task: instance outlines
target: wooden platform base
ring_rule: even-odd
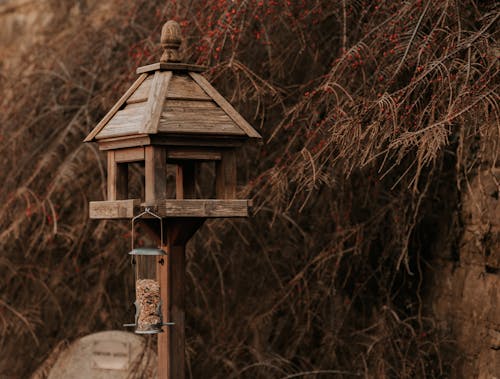
[[[161,200],[148,203],[141,203],[141,199],[130,199],[126,200],[102,201],[92,201],[89,205],[89,217],[92,219],[130,219],[142,212],[145,208],[149,208],[161,217],[168,218],[187,218],[248,217],[252,202],[251,200],[236,200],[202,199],[177,200],[173,199]]]

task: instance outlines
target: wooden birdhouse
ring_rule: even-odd
[[[235,150],[248,140],[261,140],[260,135],[201,74],[205,67],[180,62],[181,31],[177,22],[169,21],[163,27],[161,40],[164,52],[159,63],[137,68],[139,77],[86,138],[84,142],[97,142],[100,149],[107,151],[107,201],[90,202],[90,218],[131,218],[143,207],[148,206],[164,217],[217,217],[246,216],[248,208],[247,201],[236,201],[236,159]],[[195,201],[196,175],[201,162],[213,162],[215,166],[215,198],[227,200],[203,199]],[[134,163],[144,164],[144,199],[130,199],[128,191],[128,166]],[[169,197],[167,190],[167,164],[176,166],[175,190],[175,199]]]
[[[185,244],[207,218],[222,217],[247,217],[251,200],[236,198],[237,170],[236,149],[249,140],[262,140],[260,135],[201,74],[205,67],[182,63],[180,51],[181,39],[180,26],[171,20],[163,26],[161,40],[164,51],[159,63],[137,68],[138,78],[86,138],[84,142],[97,142],[100,149],[107,152],[107,200],[90,202],[90,219],[130,219],[134,230],[133,219],[152,216],[161,219],[160,227],[144,219],[147,231],[159,242],[150,249],[134,250],[130,253],[149,262],[147,275],[137,275],[137,283],[151,283],[149,295],[157,297],[160,291],[159,307],[154,307],[154,320],[142,326],[140,312],[147,307],[137,307],[136,332],[158,334],[158,378],[184,378],[184,316]],[[212,167],[212,189],[204,192],[198,180],[209,162]],[[130,191],[132,179],[137,167],[142,170],[143,192],[135,195]],[[136,305],[140,303],[142,290],[136,285]]]

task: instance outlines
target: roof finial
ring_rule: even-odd
[[[182,35],[180,25],[175,21],[171,20],[166,22],[162,28],[161,35],[161,45],[164,50],[162,55],[159,62],[180,62],[182,59],[181,54],[179,50],[182,40]]]

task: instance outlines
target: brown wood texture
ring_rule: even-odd
[[[142,127],[140,131],[141,133],[156,134],[158,130],[158,125],[167,93],[168,88],[172,78],[172,72],[168,71],[162,72],[158,71],[155,72],[148,97],[147,104],[143,115],[144,117]]]
[[[236,199],[237,172],[236,157],[234,150],[227,150],[222,153],[222,159],[216,162],[216,194],[217,198],[224,199]]]
[[[209,150],[197,149],[185,148],[187,149],[183,149],[177,150],[169,149],[167,153],[167,158],[173,160],[207,160],[211,161],[216,160],[221,160],[221,155],[220,151],[213,150]]]
[[[118,111],[95,137],[97,140],[121,136],[138,134],[140,130],[142,123],[146,106],[146,103],[138,103],[134,104],[127,104],[123,109]]]
[[[211,110],[220,109],[218,105],[213,101],[211,99],[207,100],[199,100],[167,99],[164,104],[163,113],[174,112],[189,112],[206,109]]]
[[[88,142],[92,141],[95,137],[115,114],[123,105],[132,94],[146,78],[149,74],[142,74],[139,77],[125,93],[97,125],[89,134],[84,140],[84,142]]]
[[[139,67],[135,70],[137,74],[147,73],[153,71],[161,70],[178,71],[186,71],[201,72],[206,71],[207,67],[205,66],[191,64],[183,63],[178,63],[166,62],[168,63],[161,62],[148,65]]]
[[[168,89],[167,97],[168,99],[189,100],[212,100],[202,88],[187,75],[179,74],[172,75],[173,76]]]
[[[168,134],[170,133],[178,135],[186,134],[205,135],[232,135],[239,136],[243,135],[240,129],[236,128],[234,124],[231,120],[219,121],[211,120],[208,115],[203,120],[201,114],[198,121],[191,119],[183,119],[179,118],[175,119],[166,119],[162,117],[159,124],[159,132]]]
[[[168,378],[172,379],[177,378],[181,379],[185,378],[185,268],[185,244],[177,245],[169,242],[168,263],[168,309],[168,321],[176,323],[167,332],[169,347],[169,353],[168,366],[169,374]]]
[[[93,201],[89,203],[89,215],[90,219],[130,219],[134,217],[139,212],[141,200],[139,199],[128,199],[126,200],[104,201]]]
[[[163,217],[187,217],[194,218],[198,217],[202,218],[223,217],[247,217],[249,204],[247,200],[227,200],[205,199],[194,199],[174,200],[168,199],[166,200],[157,202],[155,205],[156,212]]]
[[[145,158],[144,147],[133,147],[131,148],[119,149],[115,151],[115,161],[118,163],[127,163],[132,162],[143,161]]]
[[[111,219],[132,218],[147,207],[152,208],[157,215],[166,218],[186,219],[207,218],[244,217],[248,217],[252,204],[251,200],[230,200],[208,199],[185,199],[181,200],[172,199],[143,202],[139,207],[130,200],[104,201],[97,201],[91,202],[92,209],[91,214],[91,219]],[[184,197],[189,193],[184,188]]]
[[[222,95],[200,74],[193,72],[188,73],[198,85],[217,103],[238,126],[243,131],[251,138],[261,139],[262,138],[258,132],[242,117]]]
[[[107,160],[107,200],[119,200],[126,199],[128,194],[128,168],[126,164],[121,164],[116,161],[116,155],[115,151],[108,151]]]
[[[166,198],[166,166],[167,162],[166,157],[166,148],[155,146],[145,146],[145,198],[146,202],[151,201],[155,201]]]
[[[160,135],[146,135],[142,134],[135,136],[126,136],[104,139],[98,141],[99,149],[104,151],[131,147],[152,145],[150,144],[169,146],[173,146],[180,148],[184,146],[189,147],[198,147],[202,148],[219,147],[239,147],[243,145],[243,141],[242,136],[200,135],[181,135],[173,134],[168,136]]]
[[[127,104],[138,103],[147,101],[154,75],[149,75],[141,84],[135,91],[127,100]]]
[[[126,136],[118,137],[103,139],[98,141],[99,149],[104,151],[109,150],[120,149],[130,147],[150,145],[151,143],[151,139],[149,135],[137,135],[133,136]]]
[[[176,167],[176,199],[181,200],[179,199],[184,199],[184,174],[183,165],[181,164],[177,164]]]
[[[170,300],[169,291],[170,287],[168,282],[170,275],[169,276],[170,257],[170,251],[167,240],[162,247],[162,249],[167,252],[167,258],[163,260],[163,265],[159,261],[157,265],[157,275],[160,287],[160,296],[162,303],[162,315],[164,322],[169,322],[171,318],[169,310],[169,304]],[[175,326],[163,326],[163,333],[158,334],[157,344],[158,352],[158,379],[173,379],[169,374],[169,363],[170,359],[169,355],[170,345],[170,329]],[[156,234],[156,238],[160,237],[159,229]],[[165,225],[164,233],[167,233],[167,228]]]
[[[243,145],[243,136],[237,135],[232,136],[226,135],[198,135],[194,134],[192,135],[172,134],[167,136],[163,135],[150,135],[151,143],[159,145],[176,146],[203,147],[239,147]]]

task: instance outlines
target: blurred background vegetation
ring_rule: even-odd
[[[350,378],[442,378],[459,375],[453,368],[462,357],[452,331],[438,326],[428,299],[432,290],[433,256],[439,253],[458,263],[463,224],[461,194],[480,170],[496,167],[498,151],[498,9],[493,1],[405,1],[205,0],[195,1],[49,0],[34,3],[33,19],[24,40],[12,32],[0,58],[0,182],[0,377],[15,377],[44,376],[56,354],[71,340],[95,331],[117,329],[132,316],[133,286],[129,258],[129,224],[88,220],[88,201],[104,199],[105,186],[104,154],[82,140],[135,79],[135,67],[158,61],[160,28],[167,19],[177,20],[183,28],[186,61],[210,66],[206,77],[264,137],[265,144],[247,147],[239,156],[239,194],[255,198],[255,215],[247,221],[208,221],[188,246],[187,289],[187,357],[189,378]]]

